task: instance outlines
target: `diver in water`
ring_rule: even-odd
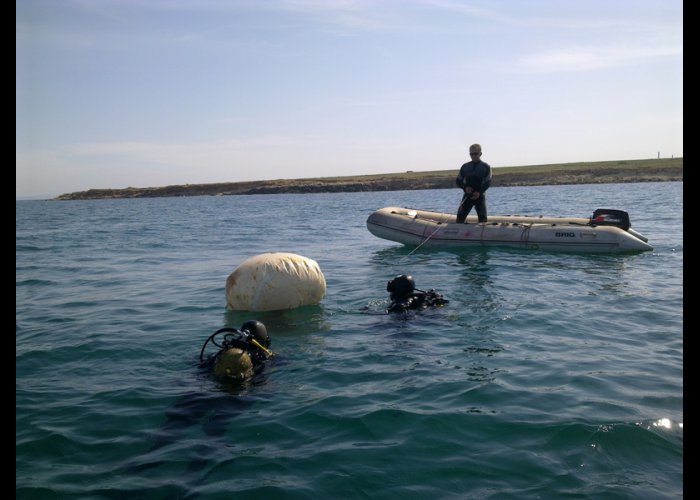
[[[214,376],[219,379],[233,381],[244,381],[262,369],[266,360],[275,355],[269,348],[271,341],[264,324],[256,320],[251,320],[243,323],[240,330],[228,327],[219,329],[207,338],[200,353],[200,367],[210,367]],[[204,359],[204,352],[210,341],[220,350]],[[224,338],[221,344],[217,343],[215,337],[224,332]]]
[[[257,379],[264,377],[263,369],[267,362],[276,355],[269,349],[271,342],[265,325],[261,321],[251,320],[243,323],[240,329],[226,327],[218,330],[209,336],[204,343],[199,356],[199,367],[213,374],[224,390],[210,391],[190,391],[182,394],[165,412],[166,422],[162,427],[153,433],[151,449],[135,458],[126,470],[131,474],[140,473],[144,471],[168,463],[160,449],[180,441],[189,427],[201,425],[204,433],[212,439],[222,439],[221,446],[229,446],[228,441],[223,439],[230,422],[238,415],[248,410],[254,403],[254,399],[241,391],[248,383],[255,384]],[[199,470],[207,465],[206,460],[195,458],[188,465],[189,470]],[[210,342],[220,350],[205,357],[205,351]]]
[[[412,276],[403,274],[397,276],[387,283],[387,291],[390,293],[391,303],[386,311],[390,313],[397,312],[404,312],[408,310],[415,310],[424,309],[428,307],[440,307],[450,302],[433,289],[426,291],[415,288],[415,282]]]

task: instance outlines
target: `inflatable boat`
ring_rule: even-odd
[[[606,209],[596,209],[591,218],[576,218],[508,215],[502,216],[489,216],[487,223],[478,223],[476,215],[467,217],[466,223],[456,223],[456,216],[452,214],[397,207],[386,207],[375,211],[369,216],[366,223],[369,231],[377,237],[411,246],[440,247],[478,247],[489,246],[548,251],[594,253],[633,253],[653,250],[646,237],[632,229],[628,213],[622,210]]]

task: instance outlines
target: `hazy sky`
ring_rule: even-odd
[[[93,188],[116,188],[430,170],[456,169],[468,158],[468,145],[479,142],[491,167],[683,156],[682,1],[678,0],[149,0],[16,0],[16,196],[50,196]]]

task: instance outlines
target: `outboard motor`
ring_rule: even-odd
[[[600,225],[615,226],[627,231],[631,225],[628,213],[622,210],[608,209],[596,209],[593,214],[592,218],[590,220],[590,225]]]

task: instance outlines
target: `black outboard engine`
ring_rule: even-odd
[[[622,210],[608,209],[596,209],[593,214],[592,218],[590,220],[590,225],[600,225],[615,226],[627,231],[631,225],[628,213]]]

